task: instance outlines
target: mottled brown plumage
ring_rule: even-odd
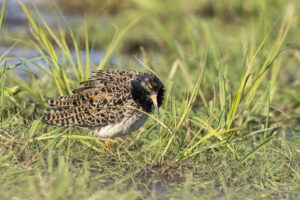
[[[48,103],[50,108],[46,110],[46,114],[44,120],[45,123],[56,126],[67,126],[86,127],[94,131],[95,134],[101,137],[111,137],[123,135],[139,128],[146,121],[148,116],[139,110],[150,113],[161,105],[164,95],[164,87],[162,83],[156,75],[149,73],[144,73],[133,71],[109,70],[102,70],[93,72],[94,74],[90,79],[81,83],[82,87],[74,90],[72,96],[63,96],[56,100],[49,100]]]

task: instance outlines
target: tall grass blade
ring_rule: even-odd
[[[4,109],[4,94],[5,78],[6,69],[7,67],[6,63],[5,61],[3,72],[2,70],[1,79],[1,94],[0,105],[1,111],[3,107]]]
[[[90,52],[89,45],[89,38],[88,33],[87,22],[84,23],[86,23],[85,26],[85,53],[86,57],[85,55],[86,59],[85,70],[85,74],[84,79],[87,80],[89,76],[90,70],[90,59],[89,50]]]
[[[266,73],[274,61],[274,60],[278,55],[280,51],[280,49],[288,33],[292,23],[295,9],[295,5],[294,5],[290,3],[288,5],[280,27],[279,33],[276,40],[273,44],[269,52],[267,57],[264,62],[263,65],[250,89],[248,98],[248,102],[252,102],[253,99],[260,84],[266,75]]]
[[[99,64],[97,68],[99,70],[103,69],[105,65],[108,61],[112,54],[115,49],[120,42],[128,31],[140,20],[140,18],[136,18],[136,19],[126,26],[120,33],[116,35],[115,39],[112,41],[105,54],[103,58]]]
[[[2,24],[5,12],[6,6],[8,0],[4,0],[4,1],[1,8],[0,13],[0,31],[2,27]]]
[[[180,129],[182,125],[186,119],[191,110],[193,104],[196,98],[196,96],[199,92],[202,81],[204,76],[205,66],[205,62],[203,62],[203,64],[201,67],[201,69],[199,77],[196,83],[193,91],[186,106],[180,119],[176,127],[175,126],[175,131],[169,140],[166,146],[161,155],[161,158],[163,158],[166,154],[170,147],[176,135],[176,134]]]

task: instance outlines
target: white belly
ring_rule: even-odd
[[[140,115],[134,115],[130,118],[125,118],[121,121],[118,123],[99,128],[94,131],[94,134],[99,137],[114,137],[123,135],[129,133],[138,129],[147,121],[148,117],[148,115],[144,114]]]

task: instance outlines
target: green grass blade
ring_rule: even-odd
[[[90,70],[90,59],[89,50],[90,52],[89,45],[89,40],[88,31],[87,24],[85,24],[85,56],[86,54],[85,59],[86,59],[85,68],[85,74],[84,79],[87,80],[89,76]],[[86,21],[85,23],[87,23]]]
[[[259,145],[251,152],[246,155],[241,161],[241,162],[245,162],[246,161],[251,157],[263,147],[274,138],[271,137],[267,139]]]
[[[23,9],[30,23],[33,28],[33,29],[35,32],[39,32],[39,28],[37,24],[34,19],[30,13],[30,12],[23,2],[21,1],[19,1],[19,3]]]
[[[99,64],[97,68],[99,70],[103,69],[106,63],[107,63],[113,52],[117,46],[121,41],[125,35],[140,19],[141,18],[137,18],[134,20],[123,29],[120,33],[116,35],[116,38],[112,41],[110,45],[106,51],[106,52],[103,58]]]
[[[5,61],[3,72],[2,70],[1,79],[1,94],[0,105],[1,111],[3,107],[4,109],[4,94],[5,78],[6,69],[7,67],[6,63]]]
[[[2,27],[2,24],[5,12],[7,1],[8,0],[4,0],[4,1],[1,8],[0,13],[0,31]]]
[[[31,140],[33,137],[35,133],[38,129],[39,124],[40,125],[42,118],[38,120],[35,120],[33,121],[31,126],[29,130],[28,140]]]

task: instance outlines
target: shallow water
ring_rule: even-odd
[[[7,53],[6,57],[10,57],[15,59],[11,60],[7,60],[6,63],[7,66],[14,66],[13,71],[18,74],[21,78],[26,78],[26,77],[27,72],[31,72],[34,73],[39,72],[43,73],[36,65],[47,68],[48,64],[46,63],[44,59],[42,59],[26,63],[27,64],[21,64],[22,62],[22,58],[28,59],[32,59],[40,56],[39,53],[32,48],[20,47],[15,46],[9,53]],[[99,63],[103,57],[104,53],[103,51],[97,50],[93,50],[89,52],[90,60],[90,65],[95,68]],[[85,51],[81,51],[81,61],[84,65],[86,61],[86,55]],[[0,55],[1,55],[11,47],[8,46],[4,46],[0,47]],[[76,56],[76,52],[74,50],[71,52],[74,61],[77,62]],[[63,60],[59,50],[56,51],[59,60]],[[2,66],[3,68],[4,64],[2,61],[1,68]],[[70,66],[71,71],[72,71],[72,67]]]

